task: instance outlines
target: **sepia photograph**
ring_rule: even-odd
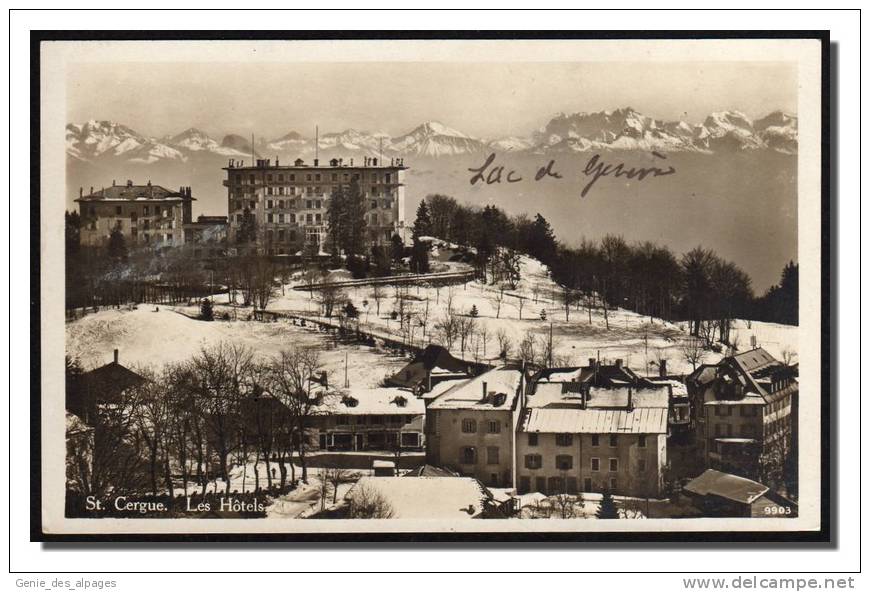
[[[823,179],[827,38],[820,32],[721,38],[705,35],[644,39],[641,34],[556,36],[428,34],[366,39],[340,33],[261,38],[256,33],[195,38],[110,32],[66,36],[57,32],[34,36],[39,78],[34,132],[39,143],[40,313],[38,416],[38,508],[44,540],[66,536],[241,535],[355,537],[400,536],[579,541],[589,537],[664,541],[698,532],[701,540],[818,540],[826,536],[829,379],[826,343],[828,187]]]

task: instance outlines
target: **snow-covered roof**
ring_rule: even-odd
[[[402,519],[469,519],[477,516],[484,510],[484,503],[488,496],[480,482],[471,477],[362,477],[346,494],[345,499],[351,502],[365,490],[381,495],[393,510],[391,518]]]
[[[466,378],[461,378],[459,379],[455,379],[443,380],[434,385],[430,391],[426,392],[421,395],[424,400],[434,399],[440,396],[448,390],[463,383],[467,383],[470,379]]]
[[[514,406],[521,380],[522,372],[518,369],[503,367],[488,371],[478,376],[455,385],[450,388],[430,403],[430,409],[459,409],[470,408],[493,409],[510,409]]]
[[[535,433],[607,434],[667,434],[668,408],[637,408],[631,411],[624,409],[581,409],[575,408],[565,409],[555,408],[545,409],[537,408],[529,409],[521,425],[521,431]]]
[[[724,498],[744,504],[750,504],[765,494],[769,488],[757,482],[731,474],[720,472],[709,468],[702,474],[684,486],[684,490],[694,494],[703,496],[712,495]]]
[[[377,388],[353,388],[341,393],[335,393],[324,397],[323,402],[317,406],[317,412],[325,414],[348,415],[367,415],[371,414],[382,415],[421,415],[425,413],[425,405],[423,399],[418,398],[406,390],[388,387]]]
[[[644,407],[667,408],[669,391],[666,384],[658,388],[637,388],[622,386],[613,388],[595,387],[590,387],[587,408],[624,408],[628,406],[629,390],[631,390],[632,405],[636,408]],[[528,396],[526,405],[530,408],[561,407],[581,407],[582,399],[580,392],[569,387],[570,383],[560,383],[539,383],[533,395]]]

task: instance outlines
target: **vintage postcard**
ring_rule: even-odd
[[[359,39],[326,32],[284,38],[232,32],[194,40],[181,33],[54,33],[34,34],[34,133],[40,155],[33,198],[40,220],[38,357],[41,363],[34,438],[40,470],[33,475],[40,539],[161,537],[471,540],[825,540],[829,518],[827,329],[827,36],[822,32],[644,38],[644,34],[435,34]]]

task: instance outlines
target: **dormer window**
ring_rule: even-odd
[[[394,399],[394,403],[399,407],[406,407],[407,405],[407,401],[406,397],[398,396]]]

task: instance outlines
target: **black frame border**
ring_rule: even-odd
[[[831,124],[831,53],[830,30],[760,31],[718,31],[714,30],[646,31],[503,31],[481,30],[455,31],[402,31],[378,30],[356,31],[237,31],[199,30],[170,31],[96,30],[34,31],[30,31],[30,183],[31,187],[30,270],[30,328],[30,443],[31,449],[30,542],[64,543],[449,543],[754,543],[765,547],[778,543],[804,543],[829,548],[836,543],[832,529],[831,482],[832,445],[831,438],[831,398],[836,396],[831,379],[831,282]],[[109,534],[47,534],[42,529],[41,430],[41,375],[40,182],[40,105],[40,43],[54,41],[96,41],[273,40],[296,41],[319,40],[539,40],[559,40],[802,39],[814,39],[820,41],[821,63],[821,333],[821,451],[821,528],[817,531],[772,531],[604,532],[474,532],[331,533]],[[9,488],[11,498],[11,438],[10,434]]]

